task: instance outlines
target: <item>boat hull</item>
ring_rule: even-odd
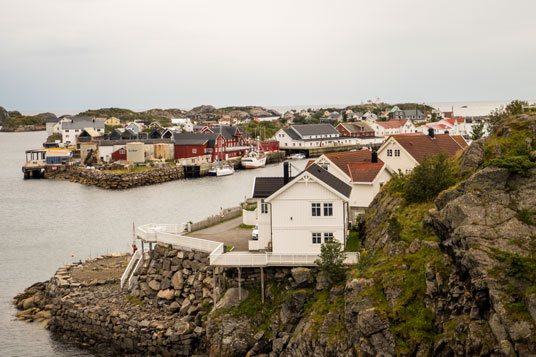
[[[266,163],[266,159],[265,157],[261,159],[252,159],[242,160],[241,162],[241,166],[246,169],[253,169],[257,168],[264,167]]]

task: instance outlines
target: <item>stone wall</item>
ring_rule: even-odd
[[[207,337],[207,325],[216,313],[213,309],[215,297],[218,304],[217,309],[227,309],[240,303],[237,292],[238,278],[237,269],[225,269],[209,266],[208,253],[185,251],[157,245],[152,252],[146,254],[146,261],[136,276],[130,291],[120,290],[119,279],[131,256],[117,254],[89,259],[85,263],[62,266],[50,281],[34,285],[15,298],[15,304],[20,311],[17,315],[20,320],[40,321],[59,338],[69,343],[75,343],[108,355],[116,354],[141,356],[150,355],[176,356],[207,355],[214,341]],[[287,282],[292,288],[311,283],[315,278],[315,270],[307,268],[274,268],[265,268],[266,294],[269,300],[270,293],[269,284],[275,282]],[[242,286],[260,287],[260,268],[242,268]],[[243,300],[248,296],[248,291],[243,288],[242,295]]]
[[[67,179],[72,182],[95,186],[106,189],[126,189],[134,187],[166,182],[184,178],[184,170],[182,166],[158,168],[149,170],[136,172],[116,173],[91,169],[87,169],[83,167],[72,166],[68,166],[57,171],[47,170],[45,174],[45,178],[60,179]]]

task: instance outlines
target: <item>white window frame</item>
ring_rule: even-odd
[[[311,205],[311,211],[312,217],[320,217],[322,214],[322,207],[321,203],[317,202],[312,202]]]
[[[322,242],[322,233],[318,232],[313,232],[312,235],[312,244],[321,244]]]

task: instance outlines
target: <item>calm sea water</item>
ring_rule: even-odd
[[[0,273],[0,356],[92,356],[89,352],[54,341],[48,331],[36,324],[14,321],[16,310],[12,305],[12,298],[34,282],[48,280],[60,265],[102,254],[129,251],[132,237],[132,224],[159,223],[179,223],[198,220],[219,212],[220,207],[235,206],[251,195],[253,176],[282,176],[282,164],[270,165],[263,169],[239,171],[233,176],[175,181],[157,185],[137,188],[125,191],[107,191],[66,181],[44,180],[23,180],[21,167],[24,163],[24,151],[31,148],[39,148],[47,135],[43,132],[24,133],[0,133],[0,238]],[[293,163],[303,168],[305,161]]]

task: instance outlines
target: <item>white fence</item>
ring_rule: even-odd
[[[246,252],[225,252],[225,248],[224,243],[197,238],[182,235],[180,229],[180,225],[147,224],[136,229],[138,237],[147,242],[153,242],[186,249],[197,250],[209,253],[210,265],[215,266],[253,267],[270,266],[314,266],[316,260],[320,257],[316,254],[275,254],[268,252],[264,253]],[[359,259],[359,253],[351,252],[346,252],[345,264],[356,264]],[[123,277],[121,283],[123,286]]]

